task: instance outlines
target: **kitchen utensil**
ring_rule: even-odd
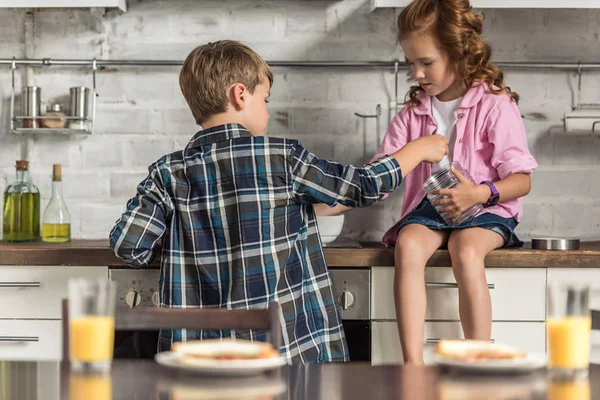
[[[76,120],[72,120],[69,125],[69,128],[76,129],[88,129],[88,120],[90,113],[90,89],[86,87],[72,87],[70,90],[70,116],[81,118]]]
[[[580,247],[580,239],[553,238],[532,238],[532,249],[547,250],[578,250]]]
[[[41,116],[41,88],[36,86],[27,86],[22,88],[22,112],[23,116],[30,117],[34,117]],[[34,118],[27,118],[23,120],[23,128],[40,128],[40,119]]]

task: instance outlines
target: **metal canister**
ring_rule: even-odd
[[[27,117],[36,117],[41,116],[41,88],[36,86],[27,86],[22,88],[22,116]],[[36,118],[23,118],[23,128],[40,128],[41,120]]]
[[[70,99],[69,116],[80,118],[81,119],[71,120],[69,126],[70,128],[79,129],[88,129],[88,121],[90,110],[90,89],[86,87],[72,87],[70,90]]]

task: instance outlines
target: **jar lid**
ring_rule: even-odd
[[[50,105],[48,105],[47,110],[48,111],[53,111],[58,112],[62,111],[62,106],[60,104],[56,103]]]

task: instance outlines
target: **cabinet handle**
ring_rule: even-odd
[[[41,286],[40,282],[0,282],[0,288],[20,288],[35,287],[39,287]]]
[[[10,342],[14,343],[23,342],[39,342],[39,337],[27,336],[0,336],[0,342]]]
[[[427,338],[425,341],[426,344],[434,344],[438,343],[441,339],[439,338]],[[492,338],[490,341],[491,343],[495,343],[495,339]],[[462,340],[461,338],[460,340]]]
[[[426,287],[441,288],[458,288],[458,284],[456,283],[442,282],[426,282]],[[495,284],[488,284],[488,289],[493,289],[495,288]]]

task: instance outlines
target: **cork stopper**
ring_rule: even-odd
[[[27,171],[29,162],[26,160],[17,160],[16,163],[16,169],[22,171]]]
[[[56,182],[58,182],[62,181],[62,168],[61,164],[53,164],[53,176],[52,180]]]

